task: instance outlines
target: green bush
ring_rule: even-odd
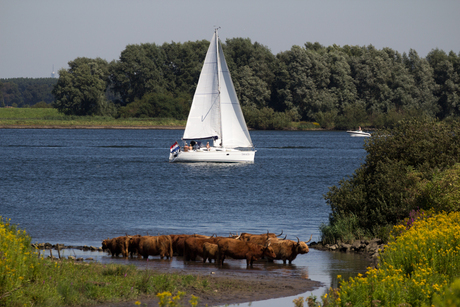
[[[430,120],[409,120],[400,122],[392,129],[379,130],[370,139],[366,140],[364,147],[368,153],[365,163],[357,169],[351,178],[340,181],[339,186],[333,186],[325,196],[326,201],[331,207],[331,213],[328,226],[321,228],[326,233],[335,233],[326,229],[347,221],[351,215],[357,216],[358,227],[362,229],[358,233],[384,236],[388,235],[388,227],[394,225],[409,215],[410,211],[418,208],[427,209],[431,206],[435,206],[437,211],[443,210],[450,211],[459,209],[456,203],[458,193],[445,194],[449,189],[457,191],[460,184],[458,177],[458,168],[446,171],[460,161],[460,126],[455,122],[449,123]],[[426,182],[434,180],[431,184]],[[419,201],[424,198],[425,202]],[[327,238],[332,239],[328,234]]]
[[[138,118],[173,118],[182,120],[187,118],[190,108],[191,101],[189,96],[186,94],[179,94],[177,97],[170,93],[148,93],[142,97],[142,99],[137,100],[125,106],[119,108],[117,117],[125,118],[129,118],[133,117]]]
[[[276,112],[272,109],[268,107],[265,107],[261,109],[252,108],[248,107],[244,107],[243,111],[247,125],[251,128],[262,130],[281,130],[286,128],[290,126],[291,121],[291,117],[288,113]]]

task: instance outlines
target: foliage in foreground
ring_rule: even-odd
[[[167,293],[177,292],[192,286],[198,289],[207,289],[208,281],[199,277],[191,275],[167,274],[158,274],[148,270],[139,270],[134,266],[93,263],[76,263],[69,260],[53,261],[40,257],[37,251],[33,251],[30,246],[31,239],[24,230],[19,230],[9,222],[0,217],[0,306],[22,306],[26,305],[43,306],[72,306],[89,305],[126,300],[134,300],[140,296],[164,293],[164,297],[169,297]],[[192,296],[191,305],[196,306],[197,298]],[[177,303],[181,300],[175,295],[173,300]]]
[[[368,237],[380,237],[386,241],[393,225],[408,216],[412,210],[421,209],[428,210],[433,206],[436,211],[455,211],[460,209],[456,200],[457,191],[452,194],[452,187],[460,187],[460,167],[454,165],[460,162],[460,125],[456,122],[440,122],[432,120],[406,120],[399,123],[395,128],[378,131],[365,143],[365,149],[368,153],[364,164],[356,170],[352,177],[341,181],[338,186],[333,186],[325,196],[326,201],[331,207],[331,213],[328,225],[321,225],[323,243],[334,243],[339,240],[346,241]]]
[[[346,281],[342,281],[339,291],[330,291],[327,305],[336,306],[395,306],[402,304],[406,306],[422,306],[427,305],[444,306],[438,303],[443,302],[446,295],[453,295],[453,299],[460,299],[449,292],[458,290],[458,279],[460,275],[460,212],[436,214],[432,217],[417,219],[408,230],[406,225],[394,226],[394,233],[400,235],[392,238],[379,260],[379,267],[374,269],[368,269],[366,276],[359,276]]]

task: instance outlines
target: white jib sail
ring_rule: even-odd
[[[219,43],[219,55],[218,57],[220,61],[219,68],[219,80],[221,96],[220,98],[221,110],[222,134],[222,138],[223,146],[227,148],[246,147],[253,147],[252,141],[240,106],[228,68],[221,45]]]

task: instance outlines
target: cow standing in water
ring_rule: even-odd
[[[139,258],[143,257],[144,259],[150,256],[159,256],[162,260],[165,256],[167,259],[171,259],[173,255],[172,241],[170,235],[161,235],[157,236],[149,236],[135,237],[130,239],[130,247],[133,251],[137,253],[138,257]]]
[[[204,244],[205,243],[209,243],[216,244],[218,240],[219,241],[224,237],[215,237],[203,238],[189,237],[185,239],[184,246],[184,261],[196,261],[198,256],[202,258],[204,258],[203,248]]]
[[[113,258],[114,257],[118,257],[119,254],[122,254],[124,258],[128,258],[129,253],[128,248],[129,250],[129,243],[130,237],[126,235],[127,236],[122,236],[110,239],[109,238],[105,240],[102,241],[102,249],[105,250],[109,250]]]
[[[222,266],[225,258],[226,257],[230,257],[234,259],[246,259],[247,267],[253,266],[253,262],[258,260],[264,256],[275,258],[276,256],[273,249],[270,245],[270,240],[266,240],[266,242],[264,246],[231,238],[220,239],[217,243],[218,247],[218,254],[217,263]]]
[[[309,252],[309,248],[307,243],[311,241],[312,235],[309,240],[304,242],[305,241],[300,241],[297,236],[297,242],[290,240],[285,240],[276,242],[271,245],[277,257],[269,257],[269,261],[278,260],[283,260],[284,265],[288,260],[290,265],[297,256],[299,254],[305,254]]]

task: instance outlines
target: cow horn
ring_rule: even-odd
[[[283,229],[280,234],[276,236],[278,237],[282,235],[283,233]]]
[[[300,244],[300,241],[298,237],[296,235],[297,240],[297,244]]]
[[[283,239],[280,240],[285,240],[287,237],[287,233]]]
[[[307,243],[311,241],[312,239],[312,234],[310,238],[307,242],[306,240],[305,243]]]

